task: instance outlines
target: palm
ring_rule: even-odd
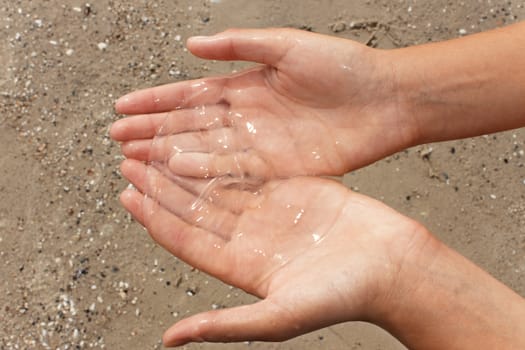
[[[349,193],[343,186],[329,180],[301,177],[252,185],[223,183],[216,179],[213,186],[198,180],[167,176],[168,169],[161,170],[130,159],[123,164],[123,173],[146,197],[136,192],[127,192],[123,197],[124,206],[148,228],[152,237],[171,252],[197,268],[265,299],[256,310],[265,322],[277,317],[284,325],[261,335],[266,339],[282,339],[297,335],[319,327],[356,318],[362,315],[367,304],[374,295],[370,295],[372,275],[377,284],[387,285],[398,266],[390,266],[390,243],[401,238],[395,233],[406,231],[401,217],[379,203],[356,194]],[[194,324],[197,320],[187,319],[187,324]],[[326,288],[330,288],[332,295],[326,296]],[[372,220],[382,216],[382,222]],[[217,316],[205,315],[206,320]],[[256,311],[247,306],[249,313]],[[378,276],[383,276],[378,283]]]
[[[325,38],[300,33],[311,41],[306,44],[290,45],[273,65],[262,66],[238,75],[175,84],[139,92],[118,110],[127,113],[147,113],[119,121],[112,130],[115,139],[127,142],[122,149],[127,157],[143,160],[154,160],[159,156],[169,156],[171,169],[181,175],[198,176],[215,176],[244,173],[264,178],[300,175],[337,175],[370,163],[407,146],[410,142],[410,134],[400,123],[396,108],[390,99],[385,97],[392,87],[387,83],[392,80],[384,70],[380,71],[376,55],[359,45],[335,39],[328,45]],[[151,140],[160,135],[155,141],[152,154]],[[331,48],[325,53],[321,53],[324,46]],[[272,60],[271,55],[265,55],[265,59]]]

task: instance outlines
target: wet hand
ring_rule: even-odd
[[[320,178],[302,177],[258,183],[234,182],[228,177],[205,180],[178,177],[161,165],[148,165],[136,160],[125,160],[121,168],[123,174],[138,190],[124,190],[121,200],[126,209],[147,228],[152,237],[167,250],[191,265],[230,284],[238,287],[262,299],[256,304],[207,312],[190,317],[175,324],[164,335],[165,344],[173,346],[195,341],[226,342],[253,340],[279,341],[333,324],[353,320],[373,320],[381,317],[385,307],[398,292],[397,283],[404,259],[429,239],[420,226],[377,201],[352,192],[337,182]]]
[[[118,121],[112,126],[111,134],[114,139],[123,142],[122,151],[127,157],[145,161],[168,155],[171,169],[181,175],[207,177],[244,173],[263,178],[284,177],[298,175],[340,175],[350,170],[358,168],[412,145],[415,135],[413,124],[404,113],[396,87],[393,67],[385,53],[351,41],[301,31],[284,29],[232,30],[210,37],[193,38],[188,41],[188,49],[196,55],[208,59],[253,61],[264,64],[239,74],[177,83],[135,92],[120,99],[116,105],[117,112],[133,116]],[[153,142],[154,136],[162,135],[161,141]]]

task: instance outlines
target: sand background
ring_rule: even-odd
[[[387,49],[447,39],[509,24],[525,18],[525,2],[492,0],[436,1],[337,0],[325,1],[298,0],[146,1],[93,0],[89,4],[79,1],[0,0],[0,213],[0,349],[159,349],[162,330],[186,315],[211,308],[235,306],[254,299],[187,266],[157,247],[142,228],[121,209],[116,197],[126,185],[117,170],[121,159],[118,145],[108,139],[108,126],[118,118],[111,107],[116,97],[134,89],[232,71],[244,65],[201,61],[192,57],[184,50],[184,41],[189,35],[213,33],[231,27],[289,26],[344,37]],[[346,176],[344,181],[353,189],[379,199],[423,223],[440,238],[521,294],[525,296],[525,129],[477,138],[415,147]],[[186,349],[404,349],[394,339],[374,326],[357,323],[335,326],[280,344],[247,343],[232,345],[193,344]],[[351,29],[350,22],[367,22],[363,28]]]

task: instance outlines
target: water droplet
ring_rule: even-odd
[[[301,209],[299,213],[296,216],[294,220],[294,224],[296,225],[301,219],[304,213],[304,209]]]
[[[286,259],[284,255],[279,253],[275,253],[273,256],[273,259],[277,261],[277,262],[280,266],[284,266],[288,261],[288,259]]]
[[[260,256],[266,257],[266,253],[262,250],[260,249],[255,249],[252,251],[258,255],[262,255]]]
[[[256,128],[255,127],[252,122],[247,122],[246,125],[248,132],[252,134],[256,134],[257,132]]]
[[[312,151],[313,158],[316,160],[320,160],[321,158],[320,154],[316,151]]]

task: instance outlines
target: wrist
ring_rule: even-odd
[[[414,305],[417,290],[422,286],[426,284],[429,276],[428,271],[438,260],[444,245],[436,239],[426,228],[417,222],[413,222],[413,227],[408,231],[403,234],[398,235],[391,243],[390,258],[392,262],[392,272],[388,283],[383,283],[383,287],[374,302],[369,321],[385,329],[390,331],[400,323],[399,317],[405,314],[408,309]]]
[[[405,258],[400,266],[398,277],[391,290],[383,300],[380,310],[373,322],[391,333],[411,349],[478,349],[482,348],[515,349],[525,347],[525,327],[522,322],[525,317],[525,300],[465,258],[436,239],[427,231],[428,240],[417,248],[408,250]]]
[[[399,114],[408,121],[413,131],[413,145],[470,137],[516,128],[524,126],[523,99],[525,73],[520,64],[510,65],[501,62],[523,62],[523,34],[525,23],[498,30],[446,41],[392,50],[384,52],[391,64],[398,98]]]
[[[398,125],[404,128],[406,137],[406,148],[421,144],[426,142],[428,125],[423,122],[426,107],[422,100],[422,95],[425,94],[419,74],[415,69],[420,69],[415,66],[416,56],[413,52],[413,48],[408,49],[382,50],[383,61],[390,71],[390,75],[389,79],[392,83],[391,95],[393,96],[392,101],[392,106],[395,110]]]
[[[399,149],[405,149],[420,144],[424,138],[424,129],[420,121],[420,112],[418,104],[418,95],[420,88],[418,81],[411,76],[411,72],[407,69],[410,65],[410,58],[397,50],[382,50],[374,49],[378,56],[378,65],[384,67],[384,73],[380,80],[383,87],[386,90],[382,99],[388,102],[388,108],[395,121],[396,128],[399,128],[402,144]]]
[[[423,45],[387,51],[391,65],[396,86],[397,106],[401,118],[410,127],[411,133],[410,146],[445,140],[451,138],[454,131],[456,116],[472,106],[463,105],[468,100],[461,100],[464,91],[470,91],[478,82],[470,76],[459,76],[449,68],[456,62],[445,63],[435,57],[440,49],[438,44]]]
[[[442,246],[423,225],[392,210],[385,212],[381,220],[373,220],[365,215],[363,221],[358,224],[366,233],[366,242],[360,243],[364,246],[369,245],[371,241],[376,242],[372,245],[378,249],[379,254],[373,250],[369,260],[371,270],[367,272],[367,283],[360,308],[346,307],[353,312],[346,321],[367,321],[380,326],[389,322],[399,309],[405,308],[405,303],[410,303],[414,286],[422,284],[428,276],[426,269],[432,265]],[[350,305],[355,304],[355,298],[353,294],[351,299],[346,301]],[[354,214],[356,208],[351,208],[346,210]],[[354,197],[353,204],[360,203]],[[352,217],[353,225],[356,225],[356,219]]]

